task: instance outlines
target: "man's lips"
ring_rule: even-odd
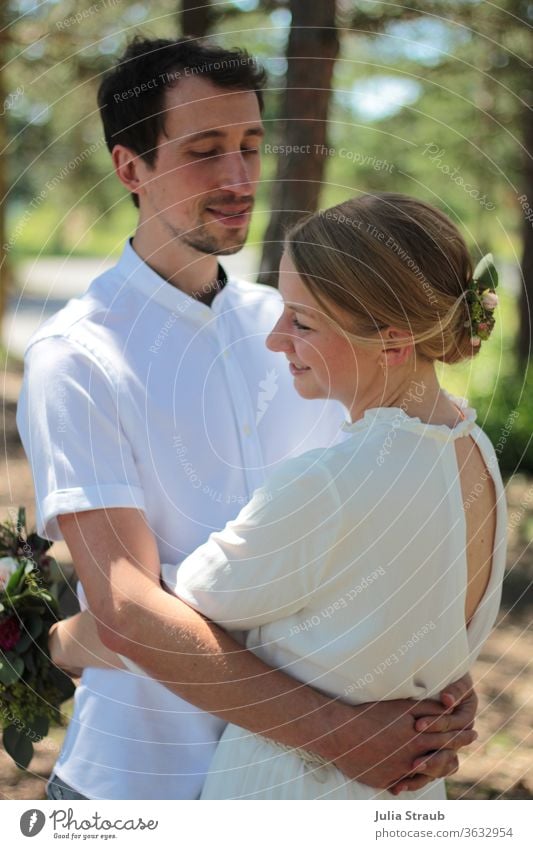
[[[232,207],[208,207],[206,211],[224,226],[237,228],[247,224],[250,217],[252,207],[249,204],[248,206]]]

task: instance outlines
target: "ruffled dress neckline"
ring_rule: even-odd
[[[454,440],[469,435],[476,426],[477,411],[470,407],[466,399],[454,396],[443,390],[447,397],[458,409],[462,416],[462,420],[453,427],[445,425],[435,425],[424,422],[419,418],[410,416],[400,407],[377,407],[366,410],[363,417],[354,422],[343,422],[342,431],[349,433],[355,433],[379,424],[388,424],[392,430],[400,429],[405,430],[442,441]]]

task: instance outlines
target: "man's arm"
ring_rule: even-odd
[[[471,676],[465,676],[460,681],[448,686],[441,696],[441,701],[448,706],[449,712],[455,708],[454,713],[443,714],[441,709],[436,716],[422,716],[427,710],[427,702],[387,702],[369,703],[356,710],[371,712],[367,722],[374,722],[375,732],[368,728],[369,737],[379,734],[391,721],[391,715],[402,714],[408,709],[415,722],[415,728],[419,731],[428,729],[442,731],[471,727],[477,708],[477,697],[472,688]],[[86,667],[125,669],[121,657],[104,646],[98,635],[95,618],[88,610],[56,623],[51,629],[49,640],[50,653],[54,663],[75,677]],[[433,755],[427,774],[422,773],[425,757],[418,758],[413,765],[413,772],[418,773],[416,778],[412,777],[404,785],[400,780],[394,788],[388,787],[394,793],[422,788],[428,781],[430,775],[436,776],[439,770],[439,758],[444,766],[448,752],[440,752],[437,756]],[[350,773],[352,769],[351,760],[353,754],[348,753],[345,770]],[[448,775],[456,768],[450,759]],[[430,702],[431,708],[435,709],[435,702]],[[339,758],[337,765],[343,766]]]
[[[458,764],[454,750],[473,741],[475,734],[470,731],[456,731],[453,716],[444,717],[451,730],[440,734],[434,729],[416,734],[414,717],[430,716],[444,712],[435,702],[384,702],[353,707],[328,698],[267,665],[222,630],[160,587],[160,562],[155,540],[142,511],[116,508],[59,516],[59,523],[97,623],[98,634],[106,647],[131,659],[176,694],[212,714],[291,747],[307,749],[335,763],[345,774],[376,787],[389,787],[413,772],[415,758],[426,757],[426,775],[437,777],[454,772]],[[425,757],[427,752],[447,747],[445,751]]]

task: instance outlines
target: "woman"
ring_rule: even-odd
[[[378,699],[419,698],[434,695],[470,668],[494,622],[499,603],[505,558],[505,498],[494,450],[475,422],[475,412],[440,389],[435,369],[435,361],[456,362],[475,355],[492,328],[496,299],[486,274],[476,281],[464,241],[450,220],[427,204],[399,194],[366,195],[310,217],[289,231],[280,270],[284,312],[267,341],[271,348],[285,353],[298,392],[306,398],[330,397],[341,401],[349,412],[346,440],[332,449],[312,451],[283,465],[255,495],[239,516],[176,567],[163,566],[163,580],[183,600],[227,629],[239,632],[241,641],[264,660],[328,694],[354,704]],[[298,750],[289,750],[230,724],[221,739],[201,798],[393,798],[390,794],[347,779],[336,768]],[[445,798],[444,784],[439,780],[423,790],[403,795],[409,798]]]

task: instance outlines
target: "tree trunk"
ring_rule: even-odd
[[[520,326],[518,342],[518,352],[519,360],[526,365],[532,356],[533,322],[533,106],[526,106],[523,113],[524,127],[523,135],[525,151],[524,157],[523,192],[520,198],[524,221],[523,230],[523,250],[521,267],[522,285],[520,301]]]
[[[287,50],[288,64],[286,86],[279,126],[279,144],[285,146],[283,152],[278,154],[278,167],[271,198],[272,215],[265,235],[260,274],[261,282],[276,286],[285,229],[306,213],[316,211],[327,155],[324,149],[327,144],[327,123],[333,73],[339,45],[336,23],[336,0],[315,0],[311,3],[303,3],[299,0],[290,0],[292,21]]]
[[[0,110],[4,113],[0,121],[0,336],[2,335],[3,323],[10,280],[8,254],[3,247],[6,241],[6,222],[7,190],[8,182],[6,168],[6,147],[8,142],[6,128],[6,102],[7,94],[3,69],[8,64],[8,45],[7,12],[6,7],[3,3],[0,9]]]
[[[210,0],[182,0],[180,19],[181,32],[185,35],[193,36],[199,38],[206,36],[208,33],[212,23],[212,9],[210,5]]]

